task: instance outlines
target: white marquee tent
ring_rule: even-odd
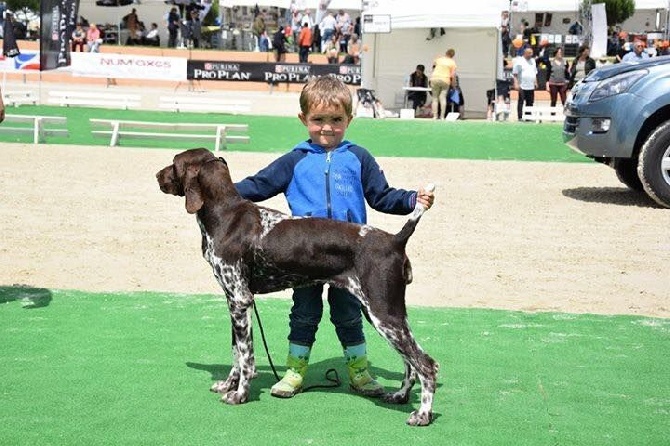
[[[577,11],[582,0],[512,0],[512,8],[524,11],[550,12],[561,11]],[[636,9],[663,9],[668,8],[669,4],[668,0],[635,0]],[[597,0],[593,0],[593,3],[601,3]]]
[[[386,0],[382,9],[370,11],[374,14],[388,12],[391,16],[391,33],[364,34],[363,41],[369,50],[362,56],[363,87],[375,90],[377,96],[387,108],[398,106],[403,96],[403,81],[414,69],[417,64],[424,64],[429,75],[434,58],[442,55],[450,48],[455,48],[460,84],[465,101],[465,108],[467,117],[484,117],[487,109],[486,91],[494,88],[500,60],[500,45],[499,28],[502,11],[509,8],[509,0],[481,0],[466,2],[441,2],[439,7],[431,0]],[[444,28],[444,36],[438,31],[435,38],[428,40],[430,28]]]

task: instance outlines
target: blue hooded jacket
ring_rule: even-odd
[[[320,217],[357,223],[367,223],[365,201],[371,208],[384,213],[404,215],[413,211],[416,201],[416,192],[392,188],[388,184],[383,172],[372,155],[367,150],[348,141],[344,141],[331,151],[326,151],[323,147],[308,141],[299,144],[290,152],[280,157],[258,173],[234,184],[243,198],[256,202],[265,200],[281,193],[285,195],[293,216],[305,216]]]

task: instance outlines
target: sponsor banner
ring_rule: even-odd
[[[41,70],[49,70],[68,65],[70,50],[70,40],[72,32],[75,28],[78,15],[79,4],[79,0],[41,0],[40,5],[40,38]]]
[[[40,53],[36,51],[22,51],[21,54],[14,57],[8,57],[4,56],[0,57],[0,72],[10,72],[30,70],[40,70]]]
[[[361,85],[361,70],[360,65],[310,64],[271,63],[235,62],[205,61],[189,60],[187,77],[191,80],[245,81],[252,82],[285,83],[306,83],[311,77],[330,76],[335,76],[348,85]]]
[[[123,78],[138,79],[186,81],[186,58],[152,56],[130,55],[103,53],[73,52],[71,56],[71,71],[73,76],[88,77]]]

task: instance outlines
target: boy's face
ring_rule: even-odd
[[[298,116],[301,121],[307,128],[309,136],[313,143],[323,146],[327,150],[331,150],[341,143],[344,138],[345,132],[353,116],[347,115],[342,105],[335,105],[320,104],[312,106],[307,114],[300,113]]]

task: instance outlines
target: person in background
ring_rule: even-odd
[[[633,50],[622,57],[622,62],[635,62],[650,58],[649,54],[645,50],[643,41],[638,40],[633,41]]]
[[[286,58],[287,49],[286,48],[286,41],[285,28],[280,25],[276,32],[273,34],[272,43],[274,53],[275,57],[275,62],[284,62]]]
[[[328,11],[319,24],[319,27],[321,35],[321,51],[323,52],[325,46],[331,39],[334,34],[335,34],[336,20],[332,13],[333,12]]]
[[[133,44],[137,43],[138,31],[140,27],[138,14],[135,8],[132,8],[131,12],[124,16],[122,20],[129,32],[127,44]]]
[[[353,26],[350,15],[342,9],[338,11],[336,18],[336,24],[335,28],[337,33],[341,36],[340,41],[340,52],[347,53],[348,47],[348,42],[351,35],[353,31]]]
[[[558,96],[560,95],[562,105],[566,104],[568,77],[568,66],[563,57],[563,49],[559,47],[554,52],[553,57],[550,61],[549,66],[549,73],[547,85],[550,95],[550,103],[551,107],[556,106]]]
[[[101,35],[100,31],[95,23],[91,23],[86,33],[86,43],[88,47],[88,52],[99,52],[99,47],[102,42]]]
[[[270,39],[267,32],[267,30],[268,29],[264,30],[260,37],[259,42],[259,51],[262,52],[268,52],[270,48]]]
[[[416,66],[416,70],[409,75],[409,87],[419,87],[428,88],[428,78],[425,73],[425,66],[421,64]],[[408,91],[407,100],[412,102],[412,108],[415,110],[425,105],[427,101],[427,92],[423,91]]]
[[[190,48],[200,48],[201,31],[201,27],[200,12],[197,8],[193,8],[190,12],[187,17],[186,28],[188,29],[187,44],[186,46]]]
[[[284,193],[294,217],[310,216],[362,224],[367,222],[366,202],[376,211],[389,214],[406,215],[412,212],[417,202],[429,209],[434,201],[434,194],[421,188],[417,191],[392,188],[374,157],[365,149],[345,139],[345,133],[353,118],[351,92],[343,82],[329,75],[311,79],[301,91],[299,118],[309,135],[307,139],[257,173],[234,184],[241,196],[256,203]],[[294,288],[289,327],[287,367],[284,377],[271,388],[271,396],[290,399],[302,390],[312,348],[323,313],[323,285]],[[345,289],[328,286],[330,317],[345,357],[351,391],[369,397],[380,397],[385,389],[369,372],[366,342],[363,327],[361,302]]]
[[[160,38],[158,28],[158,23],[152,23],[150,30],[146,34],[143,39],[143,44],[150,46],[160,46]]]
[[[326,56],[329,64],[339,64],[339,39],[337,34],[333,33],[328,41],[324,45],[322,51]]]
[[[72,39],[71,50],[72,52],[76,52],[78,47],[80,52],[84,52],[84,48],[86,41],[86,34],[82,27],[80,23],[75,26],[76,27],[72,34],[71,41]]]
[[[302,25],[302,28],[298,37],[299,55],[299,63],[308,63],[308,58],[312,41],[312,32],[308,22],[304,22]]]
[[[665,56],[670,55],[670,43],[668,40],[664,40],[659,44],[658,51],[658,56]]]
[[[619,34],[619,48],[616,54],[614,63],[620,63],[625,55],[633,49],[631,47],[632,43],[628,41],[628,33],[622,30]]]
[[[432,98],[432,111],[434,120],[445,118],[447,113],[447,95],[450,87],[453,83],[456,72],[457,66],[453,58],[455,55],[455,49],[448,49],[444,56],[439,57],[434,60],[432,73],[430,77],[430,81]]]
[[[168,13],[166,18],[166,22],[169,36],[167,46],[170,48],[175,48],[177,45],[178,32],[180,27],[180,16],[176,7],[172,7]]]
[[[515,64],[513,68],[514,89],[518,91],[517,112],[517,117],[520,122],[522,119],[524,104],[528,106],[533,106],[534,102],[534,92],[538,85],[537,76],[538,72],[535,60],[533,57],[533,51],[531,47],[524,50],[523,56],[515,59]]]
[[[570,76],[568,84],[568,89],[570,89],[579,81],[585,78],[596,66],[595,60],[590,57],[590,47],[587,45],[583,45],[578,48],[577,56],[573,60],[569,68],[569,74]]]
[[[360,64],[361,46],[360,40],[356,34],[352,34],[348,42],[347,49],[347,54],[343,63],[348,64]]]
[[[254,51],[262,51],[260,48],[260,40],[261,36],[265,33],[266,29],[266,25],[265,21],[264,12],[259,12],[255,18],[252,27],[252,31],[254,38],[255,43],[254,47]]]
[[[0,89],[0,123],[4,121],[5,117],[5,108],[2,91]]]

